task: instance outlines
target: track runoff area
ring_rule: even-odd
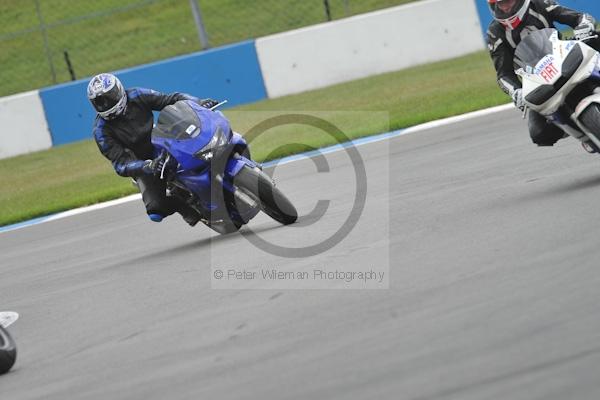
[[[9,328],[20,349],[14,370],[1,378],[2,392],[7,398],[84,399],[295,398],[518,399],[586,399],[598,397],[599,286],[596,203],[600,195],[600,159],[582,151],[578,143],[567,138],[552,148],[533,147],[519,113],[505,107],[372,138],[353,146],[365,166],[364,206],[353,228],[335,245],[288,257],[262,242],[292,250],[328,241],[352,215],[357,193],[362,191],[347,146],[325,150],[321,155],[286,160],[273,170],[278,183],[304,216],[296,226],[282,227],[264,215],[253,220],[243,234],[216,236],[207,229],[189,228],[175,216],[156,226],[146,220],[139,200],[101,206],[1,234],[0,296],[4,309],[17,311],[21,318]],[[362,280],[346,274],[321,278],[314,274],[318,271],[363,272]],[[383,273],[383,279],[365,277],[371,271]],[[269,271],[284,273],[280,279],[270,279]],[[317,207],[319,200],[327,201],[326,208]]]

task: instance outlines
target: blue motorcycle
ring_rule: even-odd
[[[204,224],[221,234],[235,232],[262,211],[275,220],[285,225],[294,223],[298,216],[296,208],[282,192],[276,187],[274,182],[250,156],[249,146],[241,135],[233,131],[227,118],[219,111],[215,110],[220,104],[210,109],[205,108],[192,101],[184,100],[168,106],[161,111],[156,125],[152,133],[152,142],[164,161],[160,177],[166,181],[167,196],[176,196],[195,210]]]

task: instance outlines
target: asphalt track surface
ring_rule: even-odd
[[[565,140],[552,149],[531,146],[523,122],[515,111],[508,111],[360,147],[369,176],[366,208],[356,228],[346,239],[325,254],[304,259],[280,259],[255,248],[241,235],[215,239],[207,229],[190,229],[175,216],[156,226],[146,221],[139,203],[135,202],[0,234],[0,309],[18,311],[22,317],[10,329],[18,344],[19,358],[12,372],[0,378],[0,391],[2,399],[443,399],[599,399],[598,370],[600,363],[600,158],[584,153],[574,140]],[[278,185],[294,200],[302,214],[310,211],[318,198],[333,198],[326,216],[301,228],[281,227],[262,215],[250,224],[259,236],[285,244],[306,244],[342,224],[352,195],[352,167],[343,151],[326,156],[332,171],[318,175],[310,160],[277,167]],[[375,290],[223,290],[211,289],[211,266],[254,269],[267,265],[289,270],[309,270],[315,264],[390,267],[389,289]]]

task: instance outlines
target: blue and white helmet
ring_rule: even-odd
[[[106,73],[94,76],[90,81],[87,88],[87,96],[93,106],[101,117],[108,120],[116,118],[124,112],[127,104],[127,94],[121,82],[116,76]]]

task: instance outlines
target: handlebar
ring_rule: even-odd
[[[599,37],[600,33],[600,31],[595,31],[594,34],[589,36],[585,38],[579,39],[575,38],[575,36],[569,37],[565,37],[564,40],[571,41],[580,41],[585,42],[589,40],[597,39]]]

